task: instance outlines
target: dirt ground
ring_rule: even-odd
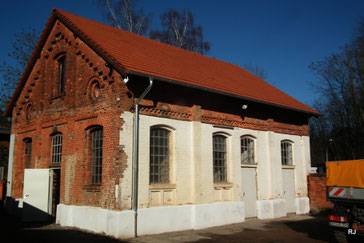
[[[125,240],[121,240],[101,234],[94,234],[94,233],[69,227],[63,227],[53,224],[44,225],[38,224],[25,224],[14,218],[7,215],[2,208],[0,211],[0,243],[30,242],[45,243],[49,242],[54,243],[97,243],[101,242],[110,243],[136,243],[193,242],[201,243],[210,242],[220,242],[224,243],[231,242],[272,242],[276,243],[281,242],[333,242],[327,222],[327,215],[314,216],[304,215],[289,215],[284,218],[269,220],[248,219],[243,223],[211,228],[202,230],[192,230],[155,235],[145,236],[141,236],[137,238]],[[356,239],[357,242],[364,242],[360,240]]]

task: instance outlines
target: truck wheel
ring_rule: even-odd
[[[347,236],[345,232],[346,231],[338,230],[334,230],[333,233],[334,238],[336,242],[341,243],[347,243],[348,241]]]

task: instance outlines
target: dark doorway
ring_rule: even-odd
[[[54,222],[56,218],[57,205],[60,203],[60,187],[61,169],[59,168],[55,168],[57,169],[52,169],[52,191],[52,212],[51,212]]]

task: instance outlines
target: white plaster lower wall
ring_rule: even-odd
[[[12,183],[13,169],[14,153],[15,135],[16,134],[11,134],[10,137],[9,153],[8,160],[8,176],[7,178],[8,182],[6,193],[7,198],[12,196]]]
[[[209,204],[157,207],[138,209],[138,235],[154,234],[191,229],[199,229],[216,226],[244,222],[244,202],[217,202]],[[94,207],[66,205],[60,204],[57,208],[57,215],[56,222],[62,226],[71,226],[109,235],[119,238],[127,238],[134,237],[134,212],[129,210],[118,212]]]
[[[191,229],[192,227],[193,206],[189,205],[184,206],[165,206],[148,208],[138,209],[138,235],[154,234],[166,232],[177,231]]]
[[[245,220],[244,209],[244,202],[214,202],[216,203],[206,204],[194,205],[194,216],[193,229],[199,229],[217,226],[219,225],[223,225],[243,222]]]
[[[258,213],[257,217],[260,219],[267,219],[284,217],[286,216],[285,207],[285,200],[283,199],[275,199],[273,200],[258,200],[257,203],[257,211]]]
[[[307,197],[303,197],[301,198],[296,198],[296,214],[304,214],[309,213],[310,209],[310,205],[309,198]]]
[[[57,206],[57,215],[56,222],[62,226],[70,226],[88,230],[93,231],[99,233],[105,233],[112,236],[119,238],[127,238],[134,237],[134,215],[133,211],[129,210],[120,212],[118,211],[113,211],[95,207],[66,205],[61,204]]]

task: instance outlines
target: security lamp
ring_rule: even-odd
[[[245,103],[242,107],[243,110],[247,109],[248,107],[247,103],[246,105]]]
[[[127,84],[127,83],[129,80],[128,75],[127,77],[123,79],[123,83],[126,84]]]

